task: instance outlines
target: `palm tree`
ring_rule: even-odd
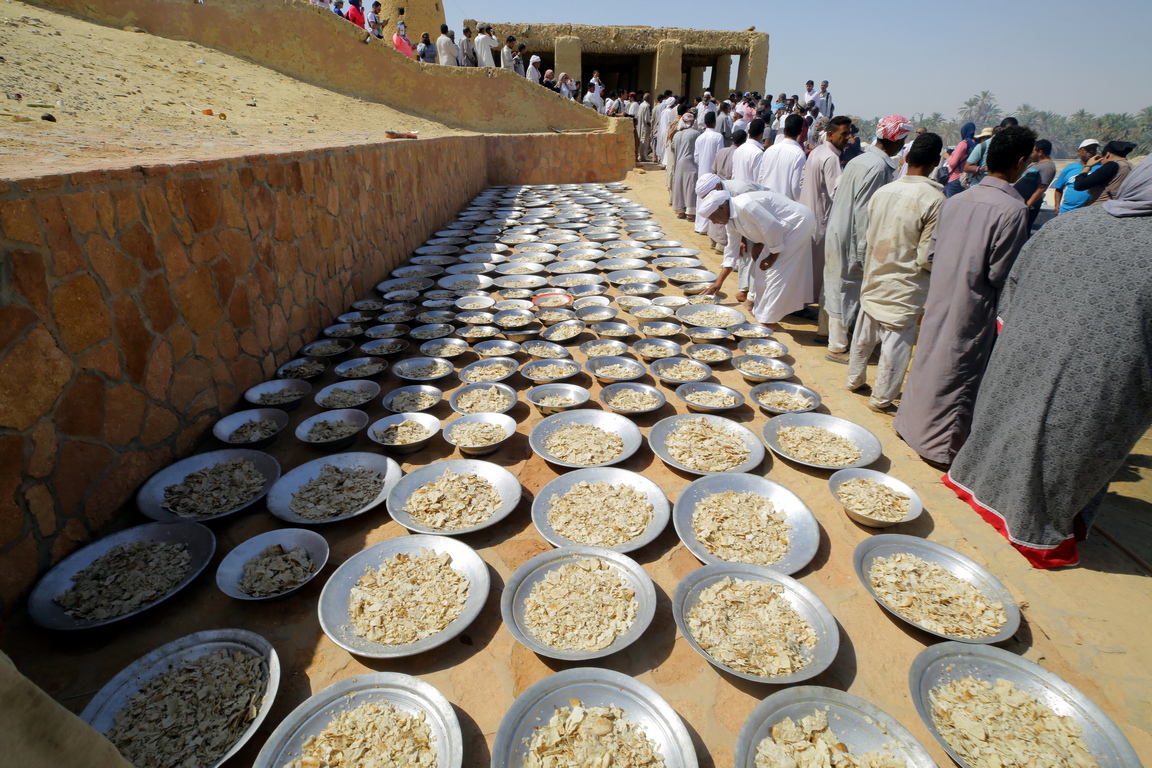
[[[1127,113],[1108,113],[1099,118],[1100,137],[1102,141],[1115,140],[1129,140],[1138,136],[1138,123],[1135,117]]]
[[[990,125],[994,122],[998,122],[1002,112],[993,93],[989,91],[982,91],[977,96],[978,101],[977,114],[978,118],[977,123],[977,128]]]
[[[1037,114],[1037,110],[1029,104],[1025,103],[1015,109],[1013,115],[1018,119],[1021,124],[1031,126],[1034,121]]]
[[[979,96],[975,96],[965,101],[958,113],[958,118],[964,122],[976,122],[979,113],[980,101]]]

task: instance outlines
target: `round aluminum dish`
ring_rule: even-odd
[[[288,379],[311,380],[320,377],[331,366],[331,362],[327,358],[319,357],[300,357],[286,363],[277,369],[277,377],[283,379]],[[292,375],[296,369],[308,362],[316,362],[321,364],[324,368],[318,373],[307,376]]]
[[[852,746],[850,753],[860,759],[865,753],[875,751],[891,753],[901,759],[906,768],[936,768],[937,764],[913,735],[890,715],[866,700],[836,689],[818,686],[796,686],[772,694],[757,705],[745,721],[736,741],[734,768],[756,768],[757,747],[765,739],[771,738],[773,727],[788,717],[797,723],[817,710],[826,712],[830,729],[841,742]]]
[[[764,566],[788,575],[798,572],[810,563],[817,551],[820,539],[820,528],[815,516],[801,498],[783,486],[769,479],[751,474],[713,474],[695,480],[679,494],[673,509],[673,522],[679,538],[693,555],[705,565],[727,562],[711,552],[695,533],[693,518],[696,506],[704,499],[722,492],[754,493],[771,501],[775,509],[781,513],[790,527],[786,533],[788,545],[782,557],[774,563]]]
[[[263,637],[247,630],[230,628],[209,630],[193,633],[161,646],[139,658],[121,671],[100,689],[81,713],[80,718],[102,734],[108,731],[116,724],[116,716],[125,709],[130,699],[152,680],[176,667],[219,651],[238,652],[257,657],[261,660],[261,670],[266,677],[266,685],[264,695],[258,708],[240,735],[219,758],[204,768],[215,768],[225,763],[242,748],[261,726],[271,709],[277,695],[281,672],[280,662],[273,646]]]
[[[540,240],[538,236],[530,234],[525,233],[521,234],[517,234],[500,238],[499,242],[506,244],[506,245],[517,246],[522,244],[536,242]]]
[[[228,596],[239,600],[250,601],[275,600],[296,592],[320,574],[327,562],[329,555],[329,545],[324,537],[310,530],[297,528],[286,528],[271,531],[252,537],[235,547],[224,558],[216,571],[216,582],[219,589]],[[265,549],[278,544],[286,551],[302,546],[316,567],[311,574],[307,576],[298,584],[273,595],[258,597],[250,595],[240,589],[239,585],[244,575],[244,567],[250,560],[259,556]]]
[[[583,409],[555,414],[540,421],[532,429],[529,436],[529,444],[534,453],[547,461],[562,467],[579,468],[608,466],[620,463],[631,457],[639,448],[643,441],[639,428],[631,421],[619,415]],[[623,440],[623,446],[619,453],[607,461],[596,464],[584,465],[562,461],[553,456],[547,451],[545,444],[549,436],[556,430],[573,425],[589,425],[618,435]]]
[[[336,319],[339,323],[346,324],[359,324],[361,325],[372,322],[376,317],[376,313],[368,312],[353,311],[339,315]]]
[[[532,341],[521,344],[521,350],[534,359],[566,359],[572,357],[571,352],[563,346],[551,342],[539,341]]]
[[[407,350],[410,345],[409,341],[401,339],[379,339],[364,343],[360,347],[361,353],[376,357],[401,354]]]
[[[495,270],[497,265],[490,262],[464,262],[454,264],[445,268],[445,273],[449,275],[478,275],[490,273]]]
[[[356,311],[379,311],[383,308],[384,304],[382,301],[375,299],[363,299],[352,302],[350,306],[351,310]]]
[[[237,412],[224,417],[217,421],[213,428],[213,434],[218,440],[231,446],[242,446],[248,448],[258,449],[271,444],[284,428],[288,425],[289,419],[288,414],[283,410],[272,408],[256,408]],[[270,419],[276,423],[276,431],[270,436],[258,440],[246,442],[232,442],[230,438],[239,428],[248,423],[258,422]]]
[[[699,327],[718,327],[731,329],[731,327],[747,322],[744,313],[737,309],[715,304],[688,304],[676,310],[677,317],[687,325]],[[714,313],[721,317],[726,318],[726,322],[716,323],[710,323],[696,322],[688,319],[701,312]]]
[[[388,494],[400,479],[402,473],[398,464],[393,460],[377,453],[365,452],[349,452],[313,460],[295,468],[283,476],[269,492],[267,505],[269,510],[275,517],[297,525],[319,525],[346,520],[363,514],[377,507],[384,502]],[[384,485],[376,497],[356,510],[343,515],[317,519],[302,517],[289,508],[294,494],[318,476],[327,464],[343,469],[356,468],[370,469],[384,475]]]
[[[649,369],[653,376],[664,384],[675,387],[685,383],[692,383],[710,378],[712,374],[711,367],[704,363],[691,360],[686,357],[672,357],[653,360],[649,365]],[[692,380],[673,379],[664,375],[664,371],[681,363],[689,363],[700,368],[700,375]]]
[[[494,283],[493,279],[484,275],[449,275],[439,278],[435,283],[442,288],[455,291],[476,289],[477,290],[489,290]]]
[[[542,238],[542,242],[559,246],[579,241],[581,239],[578,236],[569,234],[552,234]]]
[[[680,284],[689,284],[701,282],[712,282],[716,280],[717,274],[708,270],[691,268],[677,267],[673,267],[662,270],[662,273],[665,279],[673,283]]]
[[[469,346],[466,341],[459,339],[444,337],[439,339],[435,339],[422,343],[419,348],[419,352],[426,357],[437,357],[442,359],[451,360],[469,351]]]
[[[306,344],[300,349],[298,354],[305,357],[317,357],[330,358],[339,356],[349,351],[355,346],[354,342],[346,338],[330,338],[316,341]],[[332,344],[338,345],[340,347],[339,351],[323,354],[322,348]]]
[[[196,578],[209,563],[215,551],[216,538],[210,529],[198,523],[182,521],[174,523],[162,522],[147,523],[113,533],[86,546],[56,564],[40,579],[29,595],[27,606],[28,613],[33,622],[48,629],[63,630],[86,629],[109,624],[134,616],[155,606],[175,595]],[[73,587],[76,575],[115,547],[136,542],[157,542],[182,544],[186,547],[191,559],[188,570],[183,579],[164,595],[127,613],[103,619],[79,619],[69,614],[53,600]]]
[[[635,342],[631,348],[636,354],[645,360],[649,361],[663,358],[650,356],[644,352],[649,346],[655,346],[668,351],[672,353],[664,357],[675,357],[680,355],[682,351],[681,345],[675,342],[665,339],[653,338]]]
[[[510,309],[526,309],[531,310],[534,306],[531,301],[516,299],[507,299],[496,302],[493,306],[492,309],[498,312]]]
[[[558,252],[564,260],[575,260],[589,262],[595,262],[604,258],[605,254],[603,251],[595,248],[570,248],[563,249]],[[603,268],[601,263],[595,268]]]
[[[414,252],[417,256],[440,255],[452,255],[461,250],[453,244],[434,244],[432,245],[427,245],[416,248]],[[460,238],[454,238],[450,235],[444,235],[443,237],[456,240],[463,240]]]
[[[594,306],[608,306],[612,300],[604,296],[586,296],[574,301],[572,306],[574,310],[579,310]]]
[[[516,420],[503,414],[489,413],[476,413],[463,415],[445,425],[443,429],[444,441],[456,447],[463,456],[481,456],[493,453],[500,449],[508,439],[516,433]],[[496,424],[504,429],[504,437],[496,442],[480,446],[463,446],[453,440],[452,435],[453,429],[457,426],[472,423],[483,423]]]
[[[424,277],[435,277],[444,273],[443,268],[425,265],[410,265],[396,268],[391,271],[391,276],[399,278]]]
[[[257,502],[265,496],[280,477],[281,469],[276,459],[266,453],[246,448],[232,448],[196,454],[168,466],[154,474],[140,489],[135,499],[138,510],[147,517],[162,522],[172,522],[192,520],[196,522],[206,522],[239,512]],[[222,513],[203,517],[185,518],[168,511],[161,506],[165,498],[165,489],[172,485],[179,484],[191,473],[214,467],[217,463],[225,463],[235,459],[250,460],[265,480],[259,493],[247,501]]]
[[[873,470],[858,468],[836,471],[829,479],[828,483],[831,494],[844,508],[848,517],[861,525],[874,528],[886,528],[897,524],[911,521],[920,515],[923,509],[922,503],[917,493],[907,484],[890,475]],[[909,511],[903,519],[895,521],[884,520],[866,515],[849,508],[840,497],[837,490],[841,484],[854,479],[865,479],[880,483],[909,498]]]
[[[570,706],[575,698],[585,707],[618,707],[624,711],[624,719],[640,727],[662,755],[666,768],[697,768],[698,764],[694,745],[682,720],[657,692],[626,674],[596,667],[578,667],[555,673],[535,683],[518,696],[499,724],[492,750],[491,768],[522,768],[526,762],[529,745],[535,729],[546,725],[557,709]]]
[[[347,323],[337,323],[323,329],[324,336],[331,338],[348,339],[354,338],[363,334],[365,329],[363,325],[358,325]]]
[[[415,677],[392,672],[377,672],[358,675],[338,682],[313,695],[293,710],[275,729],[256,758],[253,768],[282,768],[298,758],[305,742],[325,729],[330,721],[339,714],[370,702],[386,702],[406,712],[425,713],[425,720],[432,733],[437,749],[437,764],[439,768],[461,768],[464,750],[459,723],[452,705],[431,685]]]
[[[649,445],[659,458],[671,467],[696,475],[725,475],[750,472],[754,471],[763,461],[765,451],[751,430],[723,416],[708,414],[681,414],[665,418],[653,425],[648,436]],[[689,467],[672,458],[667,449],[666,442],[670,433],[678,427],[683,420],[704,418],[715,428],[728,430],[740,436],[749,452],[749,458],[739,465],[719,472],[701,470]]]
[[[654,283],[632,283],[619,286],[619,290],[623,293],[636,296],[649,296],[657,294],[660,290],[658,285]]]
[[[448,310],[433,310],[431,311],[425,311],[420,313],[415,316],[415,322],[422,324],[440,324],[453,322],[456,317],[456,313]]]
[[[475,384],[479,383],[490,384],[504,380],[514,375],[519,367],[519,362],[512,357],[492,357],[478,360],[463,367],[458,374],[459,379],[466,384]],[[480,380],[473,380],[472,376],[476,370],[494,366],[502,366],[506,371],[497,378]]]
[[[589,297],[602,296],[607,290],[607,286],[603,284],[588,284],[568,287],[565,290],[575,298],[582,297]]]
[[[490,297],[480,296],[465,296],[454,301],[453,304],[456,308],[462,311],[483,311],[495,304],[495,300]]]
[[[395,413],[401,413],[393,407],[393,400],[397,395],[407,393],[412,393],[416,394],[423,393],[431,395],[436,399],[436,402],[420,411],[426,411],[438,404],[443,398],[443,392],[439,388],[429,385],[409,385],[411,386],[400,387],[385,394],[381,401],[381,403],[386,409]],[[418,411],[408,411],[404,413],[420,412]]]
[[[647,629],[655,613],[656,599],[655,588],[651,578],[637,562],[616,550],[586,546],[565,546],[540,554],[528,560],[512,574],[501,595],[501,614],[505,625],[516,640],[533,652],[542,656],[567,661],[581,661],[604,657],[622,650],[638,640]],[[606,648],[587,651],[559,649],[549,645],[536,638],[525,625],[525,604],[533,589],[550,573],[570,564],[575,564],[593,557],[609,564],[614,574],[625,582],[633,592],[637,603],[637,614],[631,625]]]
[[[529,290],[539,288],[548,284],[548,280],[538,275],[527,274],[504,275],[495,279],[495,284],[498,288],[529,289]]]
[[[583,321],[577,320],[570,320],[549,327],[540,334],[542,339],[564,345],[569,345],[577,342],[587,326]],[[556,338],[564,332],[560,329],[570,328],[568,327],[574,327],[578,328],[580,332],[567,338]]]
[[[568,257],[548,263],[545,267],[549,274],[554,275],[573,274],[586,273],[603,267],[601,264],[598,268],[597,262],[590,260],[584,260]]]
[[[383,375],[388,367],[388,362],[382,358],[374,357],[363,357],[352,359],[336,365],[334,369],[335,374],[340,378],[346,381],[369,379]],[[362,365],[377,365],[381,366],[379,370],[374,373],[359,376],[351,375],[349,372]]]
[[[409,336],[413,339],[422,342],[448,336],[452,334],[456,331],[455,327],[449,323],[437,323],[416,326],[409,331]]]
[[[659,242],[664,236],[664,232],[650,230],[648,231],[640,232],[635,234],[635,240],[642,242]]]
[[[531,310],[523,309],[508,309],[500,312],[494,316],[493,323],[506,331],[526,326],[534,322],[536,318],[534,314]]]
[[[823,602],[808,588],[794,579],[770,568],[743,563],[714,563],[694,570],[682,579],[676,589],[672,600],[674,617],[678,629],[694,650],[714,666],[738,677],[755,682],[788,685],[812,678],[827,669],[835,659],[839,644],[838,626],[832,614]],[[687,616],[698,601],[701,592],[723,579],[740,579],[746,581],[761,581],[783,588],[782,596],[796,612],[811,625],[817,637],[815,648],[806,649],[807,663],[797,671],[790,674],[767,677],[744,672],[723,664],[702,649],[687,627]]]
[[[772,381],[759,384],[753,387],[750,392],[751,400],[757,404],[764,412],[773,415],[810,412],[819,407],[822,401],[818,393],[807,387],[793,382],[779,381]],[[787,411],[769,407],[760,402],[759,396],[772,391],[780,391],[807,398],[813,404],[809,407],[794,411]]]
[[[458,259],[453,255],[418,255],[413,257],[409,260],[411,264],[441,267],[456,264]]]
[[[658,284],[663,277],[657,272],[641,268],[649,265],[645,262],[639,267],[618,269],[609,272],[605,277],[610,283],[619,287],[637,283],[648,284]],[[612,260],[601,262],[601,269],[613,269],[610,265]]]
[[[498,326],[480,325],[467,327],[458,332],[460,336],[472,342],[476,342],[493,338],[501,334],[502,330]],[[519,341],[518,335],[531,334],[536,332],[529,329],[511,329],[503,332],[508,339],[514,341]]]
[[[246,401],[258,407],[270,407],[260,402],[261,396],[266,395],[291,392],[300,396],[287,402],[274,404],[276,408],[286,411],[296,408],[309,393],[313,387],[307,381],[296,379],[278,379],[260,383],[246,390],[244,397]]]
[[[467,393],[495,388],[510,398],[509,406],[497,411],[486,411],[482,413],[498,413],[503,414],[512,409],[517,403],[517,394],[515,390],[504,384],[492,382],[480,382],[466,385],[455,391],[449,398],[449,404],[453,411],[459,414],[465,414],[472,413],[460,409],[458,402],[461,396]]]
[[[645,375],[645,367],[630,357],[616,356],[602,356],[588,359],[584,365],[585,369],[602,384],[610,384],[625,381],[633,381]],[[603,373],[603,369],[611,366],[623,366],[631,371],[630,375],[620,376],[614,376]]]
[[[659,255],[697,255],[700,251],[688,248],[683,248],[681,242],[673,240],[652,240],[645,242],[647,246]],[[680,253],[667,253],[665,249],[676,249]]]
[[[392,453],[399,454],[415,453],[427,446],[431,441],[441,430],[440,420],[436,417],[424,412],[413,412],[393,415],[381,418],[368,427],[367,434],[370,439]],[[376,437],[376,432],[382,432],[391,426],[402,424],[406,421],[414,421],[424,426],[431,433],[425,438],[409,443],[398,444],[392,443],[385,443]]]
[[[557,383],[555,384],[544,384],[533,387],[525,393],[526,400],[537,408],[543,416],[547,416],[580,407],[589,401],[590,393],[587,389],[574,385]],[[575,401],[569,405],[542,405],[539,400],[550,396],[563,396]]]
[[[643,270],[650,265],[645,260],[638,258],[630,258],[614,257],[618,254],[612,253],[610,257],[599,262],[598,267],[602,270],[612,273],[622,270],[630,270],[628,271]],[[644,272],[645,276],[655,273]],[[612,280],[611,275],[608,280]]]
[[[592,305],[576,310],[575,317],[587,323],[609,322],[615,319],[619,312],[616,308],[602,305]]]
[[[473,351],[482,358],[503,357],[509,357],[522,351],[520,344],[514,341],[500,340],[491,340],[478,343],[473,347]]]
[[[754,323],[748,323],[744,322],[730,327],[729,330],[736,338],[743,339],[767,339],[773,335],[773,330],[767,326]]]
[[[653,339],[658,339],[678,335],[684,332],[684,328],[679,323],[656,320],[657,321],[648,321],[640,324],[638,328],[640,334],[646,338]]]
[[[860,543],[853,552],[853,565],[857,576],[867,592],[887,611],[898,619],[934,636],[967,644],[988,644],[1002,642],[1012,637],[1019,627],[1020,613],[1018,604],[1000,580],[985,568],[966,556],[947,546],[918,537],[895,534],[879,534]],[[898,554],[910,554],[930,562],[937,563],[958,579],[969,583],[990,600],[1001,602],[1008,621],[997,633],[978,638],[964,638],[934,631],[912,621],[896,612],[879,598],[871,583],[870,572],[875,559],[889,557]]]
[[[809,412],[783,414],[767,421],[762,428],[761,434],[764,444],[776,454],[791,461],[816,468],[837,470],[864,467],[877,461],[882,454],[882,447],[875,435],[863,427],[847,420],[829,415]],[[824,465],[808,462],[791,456],[781,448],[777,436],[780,429],[799,426],[814,426],[823,428],[855,443],[861,454],[861,458],[851,464],[839,466]]]
[[[697,283],[686,283],[679,286],[680,290],[687,296],[699,296],[710,289],[714,283],[706,282],[699,282]]]
[[[464,247],[464,251],[468,253],[484,253],[495,254],[504,253],[510,250],[509,246],[503,243],[489,242],[478,242]]]
[[[368,338],[373,339],[386,339],[397,338],[406,334],[411,330],[409,326],[402,324],[397,324],[387,323],[367,328],[364,335]]]
[[[534,382],[543,383],[558,382],[578,374],[581,370],[580,364],[572,360],[562,358],[554,359],[548,358],[535,360],[525,364],[520,371],[521,375]],[[537,372],[551,364],[559,365],[566,368],[568,372],[562,376],[551,378],[544,378]]]
[[[334,451],[341,450],[351,445],[367,425],[369,421],[368,415],[363,411],[356,409],[333,409],[315,415],[304,420],[296,427],[295,434],[296,438],[304,444],[325,451]],[[356,426],[356,431],[349,435],[334,439],[322,441],[309,441],[307,436],[313,426],[322,421],[347,423]]]
[[[540,308],[536,311],[534,316],[538,320],[546,327],[569,321],[576,318],[576,314],[573,310],[559,308],[547,307],[545,308]]]
[[[451,298],[445,298],[443,299],[428,299],[421,302],[420,306],[427,310],[447,310],[455,306],[455,300]],[[411,305],[398,304],[389,306],[388,312],[395,311],[410,311],[417,308]]]
[[[446,377],[454,371],[452,364],[449,360],[437,357],[416,357],[399,361],[393,366],[392,371],[398,378],[410,381],[432,381]],[[421,378],[411,374],[411,371],[424,365],[439,362],[447,366],[448,370],[441,374]]]
[[[744,396],[736,390],[720,384],[706,382],[685,383],[676,388],[675,393],[685,404],[689,411],[701,413],[718,413],[740,407],[744,404]],[[725,395],[735,398],[735,402],[731,405],[723,406],[706,406],[689,401],[688,396],[698,392],[703,392],[720,395]]]
[[[522,244],[516,247],[515,251],[518,253],[554,253],[559,250],[555,244],[540,242]]]
[[[731,350],[719,345],[694,343],[685,347],[684,351],[687,356],[698,362],[703,362],[710,365],[717,365],[731,360],[733,356]],[[724,356],[720,359],[706,359],[709,353],[718,353]]]
[[[778,359],[752,355],[739,355],[731,359],[732,366],[737,369],[745,380],[750,383],[760,383],[777,381],[791,377],[795,375],[794,369],[786,363]],[[784,373],[780,376],[774,377],[752,372],[747,369],[747,364],[755,362]]]
[[[408,277],[406,278],[392,278],[377,284],[375,289],[389,299],[402,298],[394,295],[398,292],[408,293],[423,291],[435,284],[432,279],[424,277]]]
[[[626,323],[618,322],[599,322],[590,326],[590,330],[601,339],[617,339],[630,337],[636,334],[636,329]]]
[[[613,231],[614,232],[591,233],[581,233],[587,239],[594,242],[606,242],[618,240],[621,238],[620,233]]]
[[[723,328],[705,327],[689,327],[683,331],[694,343],[711,343],[729,338],[730,335],[727,329]]]
[[[665,395],[654,387],[649,385],[636,382],[622,382],[609,385],[601,389],[599,396],[600,401],[609,411],[626,416],[636,416],[651,413],[659,409],[665,405],[666,401]],[[652,395],[657,398],[658,404],[650,408],[641,410],[628,410],[615,407],[609,402],[614,394],[623,390],[630,390]]]
[[[762,357],[777,358],[782,357],[788,354],[788,347],[776,339],[758,338],[745,338],[737,343],[738,350],[746,355],[757,355]],[[779,350],[773,349],[774,354],[765,354],[754,351],[761,346],[779,347]]]
[[[628,309],[629,314],[633,315],[643,322],[664,320],[674,315],[674,310],[670,308],[657,305],[653,303],[636,305]]]
[[[457,314],[455,317],[456,322],[468,325],[492,325],[495,319],[495,314],[485,311],[467,311]]]
[[[339,566],[326,583],[318,604],[319,622],[324,632],[334,643],[355,655],[367,658],[400,658],[425,652],[444,644],[464,631],[481,612],[489,592],[490,582],[488,567],[475,550],[461,541],[441,536],[416,535],[395,537],[358,552]],[[398,555],[418,556],[424,550],[450,555],[452,569],[467,579],[468,591],[462,612],[444,628],[416,642],[391,645],[374,642],[354,633],[349,612],[351,593],[368,568],[379,568],[383,562]]]
[[[595,340],[580,344],[579,351],[589,358],[610,357],[619,357],[627,355],[628,347],[625,343],[612,340]],[[607,347],[610,351],[606,352],[597,352],[596,349],[602,347]]]
[[[931,716],[931,691],[952,680],[968,676],[994,685],[1001,679],[1009,681],[1018,689],[1030,694],[1054,712],[1074,722],[1089,753],[1101,768],[1136,768],[1142,764],[1138,755],[1114,721],[1087,696],[1058,676],[1035,663],[998,647],[949,642],[928,646],[914,659],[909,672],[909,684],[914,705],[925,726],[954,761],[964,768],[974,768],[950,747],[936,729]]]
[[[417,468],[403,478],[392,490],[388,497],[387,504],[388,511],[394,520],[412,532],[442,536],[453,536],[480,530],[496,524],[508,516],[520,501],[522,489],[517,477],[503,467],[486,461],[471,459],[447,459]],[[470,527],[457,529],[433,529],[415,521],[403,508],[413,492],[424,485],[435,481],[449,470],[457,474],[473,474],[488,481],[500,495],[501,504],[486,521]]]
[[[516,343],[522,345],[540,336],[543,329],[539,324],[534,323],[529,327],[524,327],[504,330],[503,335],[508,342]]]
[[[458,254],[458,260],[463,263],[481,263],[500,264],[506,261],[507,256],[501,253],[481,252],[466,252]]]
[[[658,484],[638,473],[616,468],[596,468],[570,471],[547,483],[535,496],[531,512],[534,525],[542,536],[555,547],[585,546],[581,543],[564,537],[553,528],[548,519],[548,512],[551,507],[551,499],[555,496],[562,496],[579,482],[606,482],[612,485],[626,485],[645,495],[652,508],[652,520],[637,536],[625,542],[606,548],[616,552],[625,553],[641,548],[655,539],[666,527],[670,517],[670,505],[661,488]]]
[[[566,290],[570,290],[577,287],[595,285],[604,285],[606,282],[604,277],[599,275],[588,273],[555,275],[547,279],[546,284],[551,287]]]
[[[615,269],[644,268],[650,265],[645,259],[651,258],[653,254],[650,250],[645,247],[633,246],[622,246],[613,248],[607,251],[606,256],[610,259],[615,259],[637,261],[641,261],[641,267],[609,267],[609,269]]]
[[[670,269],[690,269],[702,267],[705,263],[699,259],[687,257],[662,256],[652,260],[651,265],[661,270]]]

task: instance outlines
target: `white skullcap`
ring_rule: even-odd
[[[718,185],[721,185],[722,181],[720,177],[714,173],[709,173],[700,177],[698,181],[695,189],[697,197],[703,197],[715,190]]]
[[[537,55],[533,55],[530,59],[530,63],[539,63],[541,62],[541,58]]]
[[[730,197],[727,191],[722,189],[710,192],[697,206],[697,214],[705,218],[709,217],[718,210],[721,206],[729,201]]]

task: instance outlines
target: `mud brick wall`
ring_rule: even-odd
[[[267,378],[355,299],[372,294],[375,283],[489,184],[619,180],[631,161],[627,135],[605,134],[454,137],[69,174],[0,182],[0,610],[10,612],[41,572],[96,536],[131,522],[132,497],[141,483],[161,467],[192,452],[220,415],[233,409],[245,389]]]

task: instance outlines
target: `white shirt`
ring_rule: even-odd
[[[526,78],[534,83],[539,84],[541,83],[541,73],[538,66],[533,64],[530,64],[526,73]]]
[[[597,97],[602,99],[603,97],[604,88],[599,78],[593,77],[589,82],[595,86],[595,92]]]
[[[583,104],[588,107],[595,109],[597,112],[604,113],[604,104],[602,99],[593,91],[588,91],[583,100]]]
[[[493,50],[497,47],[498,43],[495,38],[482,33],[476,39],[474,43],[474,47],[477,58],[477,65],[480,67],[494,67],[495,65],[493,54]]]
[[[445,34],[441,34],[436,41],[436,46],[438,62],[441,65],[455,66],[457,63],[459,52],[458,46]]]
[[[733,179],[751,181],[758,183],[759,173],[764,147],[757,141],[749,138],[744,144],[737,148],[733,155]]]
[[[758,182],[772,191],[782,195],[793,201],[799,201],[801,185],[801,176],[806,158],[805,152],[796,140],[782,136],[763,152],[758,177]]]
[[[817,92],[814,98],[815,104],[819,109],[821,116],[832,117],[830,109],[834,106],[832,102],[832,96],[830,92],[821,93]]]
[[[818,91],[814,88],[811,90],[805,92],[804,96],[805,102],[805,107],[808,101],[816,101],[816,97],[818,96]]]
[[[500,53],[501,59],[501,67],[508,70],[515,71],[515,61],[516,51],[510,48],[505,44],[501,49]]]
[[[706,128],[696,141],[693,150],[693,157],[698,167],[698,176],[713,173],[713,162],[716,154],[724,145],[724,138],[716,129]]]
[[[710,102],[706,105],[702,102],[697,109],[695,127],[699,128],[703,130],[705,126],[704,121],[704,116],[706,112],[717,112],[717,106],[715,102]]]

